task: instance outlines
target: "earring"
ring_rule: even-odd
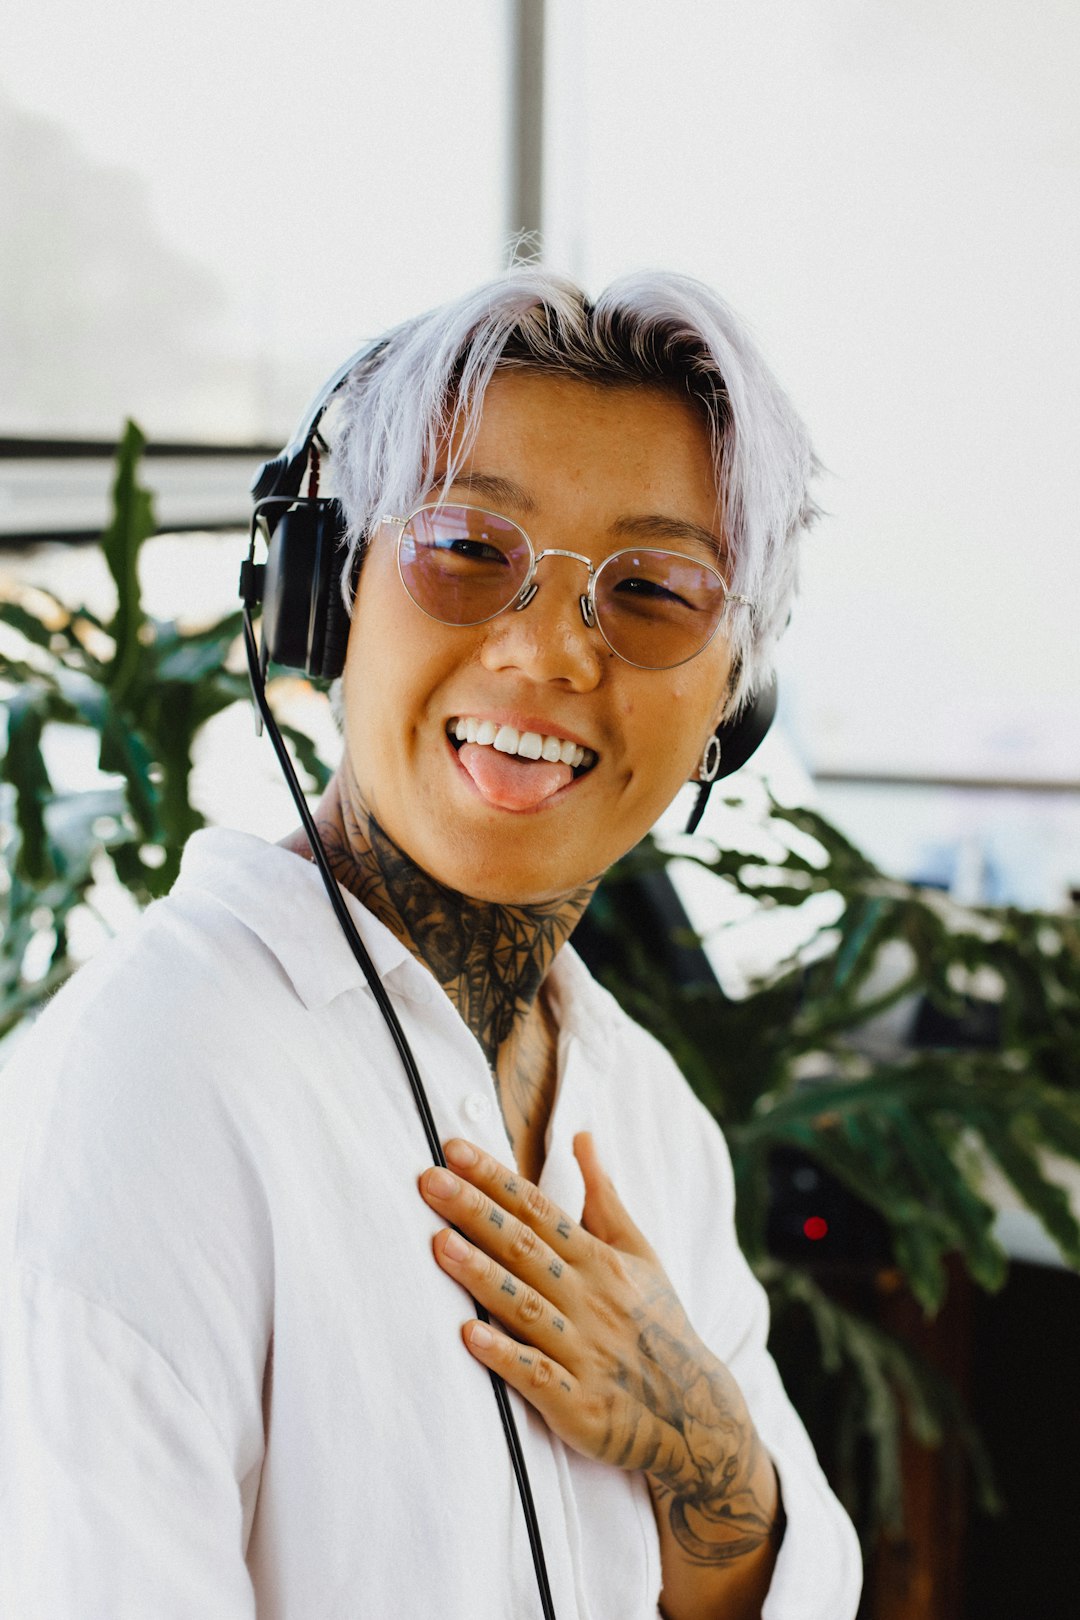
[[[721,763],[722,749],[719,737],[714,733],[708,739],[705,745],[698,768],[697,779],[699,783],[711,783],[715,780]]]

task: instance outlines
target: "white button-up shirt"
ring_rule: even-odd
[[[459,1340],[472,1304],[430,1253],[439,1223],[415,1185],[429,1157],[419,1117],[390,1036],[332,914],[316,870],[289,852],[242,834],[213,831],[193,837],[174,893],[75,977],[20,1045],[0,1085],[0,1615],[20,1620],[428,1620],[531,1620],[541,1612],[524,1521],[488,1376]],[[779,1472],[788,1522],[765,1612],[769,1620],[845,1620],[856,1612],[860,1577],[858,1547],[766,1354],[767,1306],[734,1241],[731,1170],[721,1134],[663,1050],[626,1017],[565,947],[550,979],[559,1026],[558,1081],[540,1186],[575,1219],[582,1217],[583,1185],[570,1143],[587,1128],[632,1217],[655,1246],[698,1332],[733,1371]],[[526,1401],[511,1393],[533,1488],[558,1620],[641,1620],[656,1616],[661,1577],[658,1536],[645,1478],[585,1459],[556,1439]],[[464,1134],[508,1164],[513,1158],[483,1052],[430,973],[350,896],[347,901],[413,1045],[441,1138]]]

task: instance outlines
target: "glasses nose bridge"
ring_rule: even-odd
[[[574,560],[586,566],[588,573],[586,588],[578,598],[584,624],[591,629],[595,625],[595,612],[593,591],[597,568],[588,556],[562,548],[545,548],[534,555],[527,582],[515,606],[516,611],[522,611],[531,603],[539,587],[539,582],[535,576],[540,563],[548,557],[559,557]]]

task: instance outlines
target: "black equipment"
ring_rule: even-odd
[[[250,488],[255,502],[248,556],[242,565],[239,590],[243,605],[244,642],[258,723],[267,729],[339,924],[372,990],[401,1057],[435,1165],[447,1166],[421,1077],[405,1034],[343,900],[284,742],[265,697],[265,678],[269,662],[327,681],[343,673],[350,622],[341,596],[342,572],[347,560],[345,517],[337,499],[318,495],[319,424],[333,397],[355,367],[372,358],[382,345],[380,340],[359,350],[323,385],[284,451],[259,467]],[[712,779],[701,783],[686,831],[692,832],[700,820],[713,782],[736,771],[756,749],[772,723],[776,705],[775,683],[731,722],[717,728],[718,764]],[[527,1470],[505,1384],[494,1372],[490,1375],[523,1507],[545,1620],[556,1620]],[[266,563],[255,562],[256,535],[262,529],[269,552]],[[261,606],[262,646],[256,637],[253,615]],[[477,1318],[489,1322],[489,1314],[474,1300]],[[309,493],[300,493],[309,474]]]

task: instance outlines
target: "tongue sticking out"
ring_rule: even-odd
[[[523,810],[536,808],[572,780],[573,772],[568,764],[526,760],[514,755],[503,754],[490,746],[464,743],[458,751],[458,758],[485,799],[494,806],[512,810]]]

